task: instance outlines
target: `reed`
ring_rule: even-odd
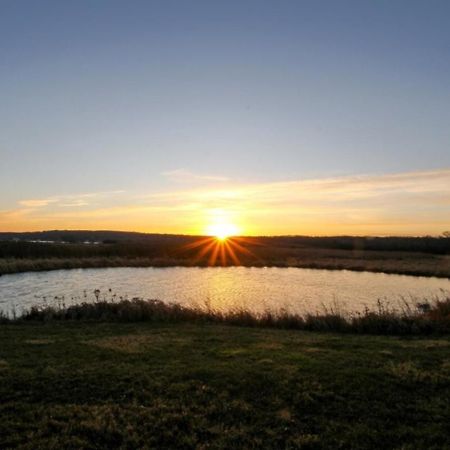
[[[450,278],[449,255],[416,255],[408,253],[400,254],[393,254],[393,252],[366,252],[362,255],[355,255],[351,252],[346,250],[339,251],[327,250],[308,250],[296,250],[294,255],[264,255],[258,259],[242,259],[241,265],[247,267],[290,267],[333,270],[344,270],[361,271],[418,276],[429,276],[445,278]],[[193,267],[208,267],[208,260],[197,261],[181,256],[135,257],[113,256],[106,256],[102,257],[77,257],[21,258],[0,258],[0,276],[15,273],[82,268],[133,267]],[[227,261],[227,267],[235,264],[231,261]]]
[[[361,313],[346,314],[337,308],[330,308],[314,314],[297,314],[284,310],[274,311],[268,310],[258,314],[245,309],[235,309],[227,311],[216,310],[207,305],[203,307],[188,307],[177,304],[166,303],[159,300],[146,300],[138,298],[128,299],[106,299],[97,293],[95,301],[68,306],[61,302],[56,306],[33,307],[18,317],[0,316],[0,322],[6,323],[17,322],[80,321],[121,322],[154,322],[158,323],[185,322],[227,324],[237,326],[291,329],[381,335],[417,335],[446,334],[450,333],[450,297],[443,299],[419,303],[413,306],[406,303],[400,312],[379,301],[376,309],[367,309]]]

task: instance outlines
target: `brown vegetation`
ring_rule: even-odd
[[[131,300],[110,301],[104,300],[64,307],[33,307],[18,319],[11,320],[3,316],[3,322],[52,321],[77,321],[81,320],[113,322],[133,322],[148,321],[157,323],[166,322],[197,322],[225,324],[250,327],[262,327],[352,333],[391,335],[411,335],[446,334],[450,333],[450,298],[421,303],[413,306],[406,304],[401,312],[391,309],[379,301],[377,310],[368,309],[364,312],[346,315],[336,310],[327,310],[322,313],[300,315],[281,310],[277,312],[269,311],[259,314],[243,309],[239,309],[223,312],[207,308],[184,307],[178,304],[168,304],[158,300],[144,300],[136,298]]]
[[[450,238],[370,238],[348,237],[263,237],[231,238],[224,242],[205,237],[107,232],[47,232],[42,235],[31,236],[57,239],[50,242],[37,242],[16,238],[17,240],[0,240],[0,274],[58,269],[105,267],[143,267],[198,266],[219,265],[224,266],[237,265],[259,267],[265,266],[328,269],[340,269],[442,277],[450,277]]]
[[[432,276],[446,278],[450,278],[450,256],[405,252],[357,251],[325,249],[275,249],[268,251],[254,251],[257,257],[253,258],[247,256],[241,257],[240,263],[244,266],[261,267],[265,266],[311,268],[319,269],[365,271],[424,276]],[[75,258],[0,258],[0,275],[23,272],[79,268],[119,267],[149,267],[198,266],[203,267],[209,265],[207,260],[194,261],[186,256],[149,257],[97,257]],[[234,261],[228,261],[227,265],[234,265]]]

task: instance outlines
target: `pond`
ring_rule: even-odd
[[[237,308],[245,308],[255,312],[260,312],[267,309],[276,310],[283,308],[296,313],[323,312],[325,308],[338,308],[343,312],[354,312],[376,307],[378,299],[392,307],[401,308],[405,299],[409,304],[450,294],[450,279],[443,279],[378,273],[291,268],[250,268],[246,267],[202,268],[171,267],[167,268],[111,268],[62,270],[5,275],[0,277],[0,311],[9,314],[14,310],[18,314],[34,305],[57,305],[61,303],[68,305],[85,301],[96,301],[94,290],[100,290],[99,298],[114,299],[138,297],[195,306],[210,306],[215,309],[222,310]]]

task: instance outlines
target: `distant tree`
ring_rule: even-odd
[[[446,238],[450,238],[450,231],[445,231],[442,233],[442,237]]]
[[[105,239],[101,242],[104,244],[117,244],[118,241],[113,239]]]

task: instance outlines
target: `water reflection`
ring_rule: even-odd
[[[198,268],[175,267],[171,268],[133,268],[81,269],[7,275],[0,277],[0,310],[9,311],[14,307],[18,311],[45,302],[49,304],[62,303],[69,304],[95,300],[94,290],[99,289],[101,298],[139,297],[152,298],[189,305],[203,306],[208,303],[214,309],[224,310],[240,307],[259,312],[268,309],[284,308],[298,313],[321,311],[326,307],[337,305],[344,310],[356,311],[375,306],[379,298],[390,302],[392,306],[399,305],[402,298],[419,300],[443,295],[443,291],[450,292],[450,280],[444,279],[345,271],[335,271],[293,268],[257,268],[235,267]]]

